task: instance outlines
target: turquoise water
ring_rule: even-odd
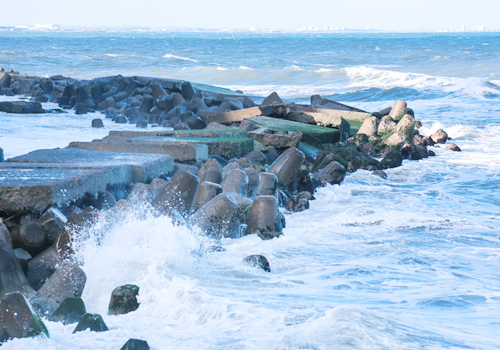
[[[348,175],[342,185],[319,188],[309,210],[287,216],[285,235],[269,242],[248,236],[238,240],[222,240],[226,252],[207,252],[213,242],[161,218],[148,217],[147,208],[137,205],[137,212],[118,223],[99,223],[77,247],[89,280],[83,295],[88,311],[102,313],[111,331],[104,333],[83,332],[72,336],[73,327],[47,322],[51,339],[15,340],[3,345],[7,349],[117,349],[130,337],[145,339],[156,349],[499,349],[500,279],[500,89],[500,34],[316,34],[140,33],[0,33],[0,65],[30,74],[45,75],[61,74],[84,78],[116,74],[135,74],[175,78],[227,87],[262,96],[276,90],[285,99],[304,102],[314,93],[372,111],[391,106],[395,99],[405,99],[423,123],[422,135],[443,128],[463,150],[458,153],[434,147],[437,156],[419,161],[405,161],[401,168],[389,170],[387,181],[363,171]],[[27,139],[33,147],[56,147],[49,131],[34,141],[30,130],[45,127],[54,117],[31,119],[25,115],[26,126],[21,128],[18,118],[2,116],[0,147],[8,132],[11,146],[22,145]],[[106,316],[111,289],[126,282],[141,285],[141,308],[124,316]],[[63,146],[76,137],[94,137],[72,114],[60,117],[65,129],[57,141]],[[241,264],[248,254],[264,254],[270,261],[272,272],[268,274]],[[106,232],[99,245],[92,234]]]

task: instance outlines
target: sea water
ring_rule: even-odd
[[[306,102],[311,94],[317,94],[373,112],[392,105],[396,99],[405,99],[423,125],[419,132],[427,136],[442,127],[463,152],[451,152],[443,146],[431,148],[437,156],[419,161],[405,161],[401,167],[387,170],[387,181],[361,170],[347,176],[343,184],[318,189],[308,211],[286,215],[287,225],[281,238],[264,242],[254,235],[218,242],[173,224],[168,218],[151,216],[147,207],[137,202],[134,211],[116,222],[101,222],[83,232],[75,244],[88,279],[83,295],[88,312],[101,313],[110,330],[102,333],[86,332],[72,334],[74,326],[46,321],[51,338],[17,339],[2,345],[6,349],[118,349],[130,338],[145,339],[155,349],[500,349],[500,154],[500,34],[381,34],[133,33],[48,33],[0,32],[0,65],[29,74],[45,76],[60,74],[83,78],[120,74],[175,78],[227,87],[260,97],[274,91],[288,101]],[[104,130],[90,128],[90,120],[98,115],[78,116],[72,113],[35,116],[0,115],[0,144],[8,158],[38,148],[65,147],[70,141],[100,138],[114,128],[133,128],[106,120]],[[107,308],[112,288],[129,282],[140,286],[140,309],[125,315],[107,316]],[[242,264],[244,256],[263,253],[271,263],[271,274]],[[220,243],[226,251],[214,251],[212,247]]]

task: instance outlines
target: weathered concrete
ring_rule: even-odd
[[[237,213],[239,206],[235,199],[231,196],[225,193],[223,193],[218,195],[207,203],[193,214],[191,218],[191,224],[207,234],[216,237],[238,237],[240,233],[239,230],[240,223],[237,217]]]
[[[331,100],[323,98],[319,95],[312,95],[311,98],[311,106],[317,108],[328,109],[339,110],[348,111],[361,112],[365,113],[365,111],[358,109],[354,107],[350,106]]]
[[[297,132],[289,134],[287,132],[271,130],[265,127],[261,127],[247,133],[249,137],[259,142],[265,146],[272,146],[278,148],[286,148],[293,147],[297,146],[302,136],[301,134]]]
[[[181,170],[177,172],[164,190],[158,194],[152,204],[157,211],[161,213],[167,213],[169,210],[174,209],[178,211],[181,215],[186,216],[191,213],[194,200],[199,184],[198,178],[194,175],[185,171]]]
[[[208,157],[208,146],[201,144],[194,144],[182,143],[177,141],[156,139],[155,138],[147,139],[134,138],[129,140],[124,141],[120,139],[103,141],[97,140],[90,142],[74,142],[70,143],[69,147],[80,148],[90,150],[109,152],[145,153],[156,154],[162,154],[171,156],[175,161],[205,161]]]
[[[225,123],[229,123],[240,122],[248,118],[259,116],[286,116],[290,112],[288,105],[284,104],[273,104],[269,105],[261,106],[257,107],[253,107],[237,110],[224,112],[215,114],[207,117],[207,123],[215,122],[224,124]]]
[[[205,181],[200,184],[200,185],[194,200],[193,211],[197,211],[199,209],[222,192],[222,186],[217,183]]]
[[[26,212],[36,212],[40,213],[52,205],[63,207],[75,200],[82,198],[87,194],[97,195],[98,192],[102,192],[106,190],[106,173],[104,170],[92,169],[82,169],[60,168],[56,169],[46,168],[13,168],[3,167],[4,164],[15,164],[13,163],[2,163],[0,167],[0,212],[7,214],[11,213]]]
[[[173,158],[167,155],[127,153],[101,152],[78,148],[65,148],[63,149],[46,149],[34,151],[24,155],[8,159],[8,160],[0,166],[11,167],[15,167],[11,163],[36,163],[27,165],[33,167],[56,168],[60,167],[64,169],[70,168],[79,169],[101,169],[106,171],[106,181],[108,186],[123,185],[127,185],[134,182],[148,182],[157,177],[165,177],[169,175],[173,172],[174,163]]]
[[[254,117],[249,119],[255,122],[260,127],[264,127],[271,130],[281,131],[286,133],[297,132],[301,132],[302,134],[301,141],[312,143],[314,143],[306,137],[309,136],[316,139],[322,143],[335,143],[339,141],[341,137],[341,134],[339,130],[296,122],[282,119],[266,117]]]
[[[296,175],[304,161],[305,157],[303,153],[299,150],[295,148],[289,148],[276,159],[271,165],[268,169],[268,172],[273,173],[277,176],[278,180],[282,182],[286,186],[290,185],[295,179]]]
[[[75,264],[65,261],[62,264],[47,281],[38,292],[38,296],[46,297],[53,300],[59,304],[63,302],[66,297],[81,297],[86,281],[86,276],[83,270]]]
[[[262,195],[264,196],[257,196],[254,200],[251,210],[250,217],[248,221],[247,234],[258,234],[260,238],[264,240],[279,237],[282,233],[282,227],[278,209],[278,201],[276,197]]]

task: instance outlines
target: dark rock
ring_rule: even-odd
[[[173,126],[174,130],[190,130],[189,125],[185,122],[181,122],[183,123],[178,123]]]
[[[461,152],[461,150],[459,146],[453,143],[451,144],[450,145],[446,147],[446,149],[451,150],[457,152]]]
[[[188,101],[192,99],[196,92],[191,83],[187,81],[185,81],[184,83],[183,81],[181,88],[182,92],[182,96]]]
[[[0,148],[0,162],[3,162],[4,160],[4,152],[2,148]]]
[[[42,334],[48,337],[49,335],[47,328],[24,295],[20,293],[9,293],[5,295],[0,303],[0,334],[2,334],[0,342],[13,338],[20,338],[33,337]]]
[[[20,227],[20,229],[12,232],[12,240],[15,247],[20,247],[26,250],[32,254],[36,254],[40,252],[44,247],[46,243],[47,235],[43,228],[40,224],[35,222],[30,222],[32,223],[25,224]]]
[[[128,118],[123,115],[117,115],[114,119],[114,121],[115,123],[124,124],[128,123]]]
[[[21,248],[16,248],[15,250],[14,248],[14,253],[20,264],[25,274],[27,273],[28,265],[28,261],[33,258],[32,257],[30,253],[25,250]]]
[[[248,187],[246,196],[251,198],[253,197],[259,183],[259,176],[261,168],[260,166],[252,166],[244,168],[244,172],[246,173],[248,180]],[[241,158],[239,159],[243,159],[245,158]]]
[[[161,85],[157,83],[153,84],[152,83],[151,88],[153,93],[153,97],[154,99],[158,99],[163,96],[167,96],[167,93]]]
[[[131,338],[124,344],[120,350],[149,350],[150,348],[147,342],[147,341],[136,339]]]
[[[47,244],[53,244],[57,239],[61,233],[67,221],[67,219],[61,211],[56,208],[52,207],[47,209],[40,219],[41,224],[47,235]]]
[[[260,238],[264,240],[279,237],[282,233],[282,227],[278,209],[278,201],[276,197],[272,196],[257,196],[254,200],[251,210],[249,220],[248,218],[247,234],[258,234]]]
[[[446,132],[441,129],[439,129],[430,137],[434,143],[441,144],[445,144],[449,137],[448,136]]]
[[[95,128],[100,128],[104,127],[104,125],[102,119],[98,118],[94,119],[93,118],[91,126]]]
[[[101,332],[108,331],[108,328],[104,322],[101,315],[95,314],[86,313],[81,318],[73,333],[75,333],[89,329],[91,331],[97,332]]]
[[[428,151],[426,146],[418,145],[414,145],[411,150],[411,157],[409,157],[413,160],[418,160],[429,157],[428,156]]]
[[[13,101],[5,101],[0,103],[0,112],[3,112],[15,114],[30,114],[45,113],[40,102]]]
[[[284,103],[275,91],[269,95],[269,96],[265,98],[261,105],[265,105],[278,104],[282,104]]]
[[[290,197],[286,206],[286,209],[291,212],[300,212],[309,209],[309,200],[303,196],[296,195],[298,196],[294,196]]]
[[[262,255],[251,255],[244,258],[243,262],[248,265],[260,268],[263,270],[267,272],[271,272],[270,265],[267,259],[267,258]]]
[[[145,95],[143,99],[139,108],[139,111],[143,114],[149,113],[151,109],[152,109],[154,104],[154,100],[152,96],[148,95]]]
[[[71,324],[79,322],[83,315],[87,313],[84,302],[81,298],[73,297],[69,297],[64,299],[57,309],[53,312],[49,319],[54,322],[61,322],[65,325]]]
[[[87,112],[87,105],[84,103],[77,103],[75,106],[75,114],[79,115],[88,113]]]
[[[400,152],[398,152],[395,150],[391,149],[384,157],[380,163],[380,164],[386,168],[394,168],[402,165],[403,157]]]
[[[136,127],[141,128],[147,128],[148,124],[148,122],[146,120],[142,119],[138,121],[137,120]]]
[[[33,297],[34,292],[28,284],[26,277],[12,247],[7,242],[3,241],[0,244],[0,296],[12,292],[21,292],[29,297]]]
[[[116,315],[125,314],[137,310],[139,306],[137,299],[139,292],[139,287],[135,285],[129,284],[116,287],[112,292],[108,310],[108,315]]]
[[[266,150],[265,154],[267,161],[268,164],[272,164],[279,156],[279,154],[276,148],[272,146],[268,146],[266,147],[267,151]]]
[[[387,173],[381,170],[377,170],[372,172],[373,175],[378,176],[383,179],[386,180],[387,178]]]
[[[336,161],[332,161],[322,169],[317,172],[316,176],[322,184],[340,184],[343,180],[345,178],[346,170],[343,165]]]
[[[206,127],[206,123],[199,117],[195,115],[189,117],[186,122],[191,130],[198,130],[203,129]]]
[[[244,156],[244,157],[254,163],[259,164],[265,164],[267,161],[266,157],[262,152],[257,150],[254,150],[252,151]]]
[[[250,120],[245,119],[245,120],[242,121],[240,125],[240,129],[243,129],[247,131],[252,131],[258,128],[255,122]]]

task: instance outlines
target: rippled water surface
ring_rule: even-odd
[[[437,156],[419,161],[405,161],[402,167],[388,171],[387,181],[363,171],[348,175],[342,185],[319,188],[309,210],[287,216],[287,225],[283,237],[265,242],[253,236],[220,242],[226,251],[214,252],[210,249],[216,242],[173,224],[167,219],[150,217],[147,209],[137,204],[136,211],[115,222],[100,222],[76,243],[88,280],[83,296],[88,311],[101,313],[111,331],[103,333],[82,332],[72,335],[73,327],[47,321],[51,339],[14,340],[2,346],[7,349],[119,349],[130,336],[146,340],[155,349],[500,349],[500,157],[498,151],[500,140],[500,34],[278,34],[160,34],[72,33],[46,34],[0,33],[0,65],[30,74],[45,75],[62,74],[85,78],[116,74],[136,74],[177,78],[233,88],[260,96],[275,91],[288,100],[305,101],[314,92],[372,112],[391,105],[397,99],[405,99],[424,125],[420,134],[428,135],[442,127],[463,150],[459,153],[434,147]],[[0,115],[0,145],[10,157],[41,147],[61,147],[76,139],[88,140],[102,136],[117,125],[108,123],[105,130],[95,131],[88,127],[93,116],[82,117],[69,115],[24,116]],[[140,309],[125,316],[106,316],[111,289],[126,282],[140,285]],[[241,264],[248,254],[263,254],[271,261],[271,274]]]

